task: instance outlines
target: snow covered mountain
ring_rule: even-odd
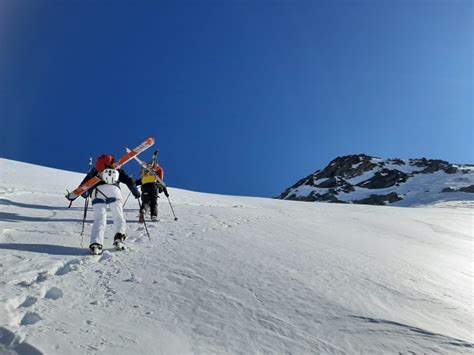
[[[382,159],[361,154],[339,157],[330,162],[328,166],[302,179],[282,193],[278,198],[288,200],[366,204],[373,205],[414,206],[438,204],[445,205],[451,201],[459,202],[463,200],[465,204],[474,205],[474,166],[464,165],[454,165],[442,160],[414,159],[407,160],[395,159]]]
[[[87,250],[92,211],[88,212],[85,237],[81,244],[80,232],[83,215],[83,199],[77,200],[70,209],[63,193],[79,183],[84,175],[0,159],[0,354],[281,354],[417,353],[472,354],[474,349],[473,310],[473,210],[460,203],[443,208],[428,207],[414,208],[378,207],[363,205],[315,203],[311,204],[282,200],[213,195],[169,188],[178,221],[174,223],[167,201],[162,198],[159,203],[159,222],[148,224],[151,242],[137,219],[138,203],[131,198],[125,207],[128,226],[127,250],[122,252],[105,251],[102,256],[89,256]],[[106,247],[113,246],[110,227],[106,239]]]

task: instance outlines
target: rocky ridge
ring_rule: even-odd
[[[317,201],[337,203],[351,203],[377,205],[384,205],[391,204],[403,206],[421,205],[426,203],[459,199],[474,200],[474,166],[468,165],[455,165],[443,160],[422,158],[405,160],[399,159],[383,159],[362,154],[338,157],[333,160],[324,168],[300,180],[281,194],[278,199],[305,201]]]

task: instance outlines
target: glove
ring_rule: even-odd
[[[72,202],[73,201],[74,201],[76,197],[71,194],[73,193],[69,193],[65,195],[66,199],[67,199]]]
[[[162,193],[164,189],[163,185],[161,183],[157,182],[155,183],[156,185],[158,194]]]
[[[134,196],[136,199],[140,198],[141,195],[139,191],[138,190],[135,194],[134,192]]]

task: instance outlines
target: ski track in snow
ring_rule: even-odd
[[[31,186],[21,179],[23,165],[0,159],[2,171],[0,191],[0,353],[11,354],[131,354],[189,354],[318,353],[333,354],[368,353],[443,353],[472,354],[474,346],[473,325],[472,210],[463,208],[401,208],[316,204],[203,194],[169,189],[179,221],[174,223],[165,198],[159,200],[160,222],[148,224],[151,244],[142,225],[136,223],[138,206],[131,198],[125,208],[129,229],[125,252],[112,251],[112,235],[109,227],[104,247],[108,249],[100,256],[88,256],[92,209],[88,215],[83,245],[80,236],[84,200],[78,199],[70,210],[60,190],[72,187],[83,175],[56,171],[53,181],[40,179],[41,186]],[[36,167],[39,176],[51,177],[51,169]]]

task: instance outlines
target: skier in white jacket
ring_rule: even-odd
[[[125,183],[133,194],[135,198],[139,198],[140,194],[135,183],[133,178],[122,170],[113,168],[114,158],[112,155],[101,155],[97,160],[96,167],[91,170],[84,179],[83,183],[94,176],[100,176],[102,181],[81,196],[85,198],[91,197],[94,214],[94,221],[92,229],[90,246],[91,254],[98,255],[102,253],[105,231],[107,223],[107,206],[109,206],[112,214],[114,229],[114,246],[118,249],[124,249],[124,243],[126,236],[126,223],[123,211],[122,196],[119,183]]]

